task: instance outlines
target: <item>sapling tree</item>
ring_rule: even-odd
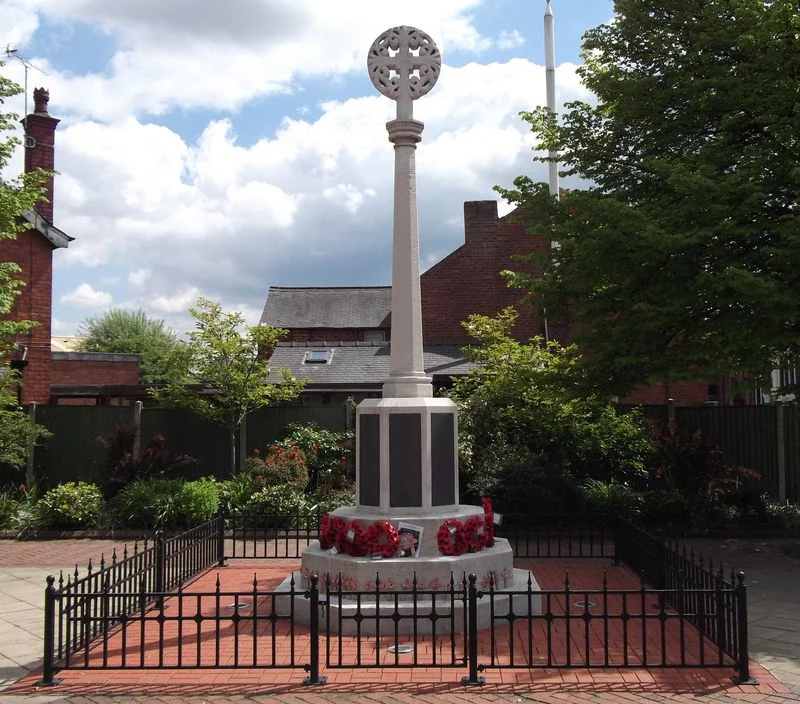
[[[195,321],[195,328],[187,333],[187,340],[179,342],[170,360],[186,383],[174,381],[163,387],[150,389],[150,394],[164,405],[186,408],[223,425],[228,430],[230,442],[230,471],[235,474],[238,466],[243,467],[244,457],[236,458],[236,434],[248,414],[262,407],[292,399],[300,393],[305,382],[296,378],[287,370],[271,370],[268,356],[286,330],[262,325],[247,326],[240,312],[224,312],[220,304],[202,297],[189,311]]]

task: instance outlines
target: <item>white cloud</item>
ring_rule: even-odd
[[[180,331],[187,329],[186,309],[202,294],[219,301],[228,309],[248,309],[257,321],[269,285],[381,285],[390,282],[393,153],[384,125],[395,105],[377,95],[323,103],[317,118],[285,118],[277,131],[248,145],[240,144],[230,120],[210,120],[196,141],[190,143],[168,127],[130,118],[109,124],[87,121],[66,126],[57,136],[57,166],[62,175],[56,181],[56,225],[77,239],[57,257],[56,269],[85,280],[101,268],[116,266],[131,285],[125,307],[142,308]],[[517,112],[532,108],[544,94],[544,69],[520,59],[501,63],[444,68],[439,85],[414,108],[426,126],[417,154],[422,262],[430,265],[463,243],[462,201],[498,198],[491,189],[494,184],[508,185],[521,172],[546,180],[546,168],[531,162],[532,137]],[[585,97],[574,77],[574,67],[566,65],[558,68],[563,97]],[[70,178],[66,196],[61,192],[61,180]]]
[[[112,305],[112,296],[109,292],[95,290],[90,283],[83,283],[70,292],[60,297],[60,302],[62,305],[82,308],[103,308]]]
[[[145,268],[141,268],[134,271],[131,271],[128,276],[128,280],[134,287],[141,287],[150,278],[151,274],[150,270]]]
[[[59,95],[61,109],[69,119],[94,118],[112,122],[131,114],[162,114],[174,107],[236,110],[252,98],[295,90],[295,82],[302,77],[335,77],[362,70],[368,48],[381,32],[415,17],[424,18],[423,29],[433,37],[444,51],[456,49],[481,53],[493,44],[476,29],[470,10],[482,4],[480,0],[406,0],[403,4],[356,0],[335,3],[316,0],[232,0],[226,3],[209,0],[13,0],[5,15],[10,34],[23,42],[30,40],[41,18],[69,32],[78,22],[114,38],[117,48],[104,68],[77,76],[50,63],[46,57],[29,56],[47,71],[50,88]]]
[[[511,49],[520,46],[525,43],[525,39],[518,30],[507,31],[503,30],[500,34],[496,42],[497,47],[501,49]]]

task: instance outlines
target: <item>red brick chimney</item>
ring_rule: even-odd
[[[55,131],[59,120],[50,116],[48,112],[49,92],[43,88],[37,88],[33,90],[34,104],[34,112],[26,116],[23,122],[25,129],[24,145],[25,151],[25,171],[29,172],[39,168],[52,172],[54,171],[54,147]],[[36,209],[48,222],[53,223],[53,210],[54,196],[53,175],[48,178],[46,185],[46,202],[40,202]]]
[[[15,339],[16,349],[11,352],[12,364],[22,372],[22,402],[45,404],[50,401],[51,369],[52,264],[54,248],[65,247],[71,238],[53,226],[53,175],[47,180],[45,198],[37,205],[35,213],[26,213],[25,218],[34,226],[20,233],[16,240],[3,240],[1,261],[15,261],[21,270],[17,276],[25,283],[16,299],[10,317],[19,320],[32,320],[39,324],[29,332]],[[49,92],[38,87],[34,92],[35,111],[23,120],[24,129],[25,172],[41,168],[52,172],[54,165],[54,142],[55,130],[59,121],[48,114]]]

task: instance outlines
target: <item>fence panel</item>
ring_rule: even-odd
[[[37,406],[37,421],[53,432],[53,437],[37,449],[35,458],[36,474],[45,489],[69,481],[96,481],[104,469],[105,451],[98,439],[111,435],[119,424],[133,425],[133,407],[105,406],[50,406]],[[185,474],[188,480],[210,475],[225,479],[229,474],[229,436],[223,426],[181,409],[144,408],[141,418],[142,448],[156,435],[164,435],[168,450],[198,458],[197,466]],[[283,406],[267,407],[248,416],[246,444],[249,453],[254,448],[260,448],[280,438],[288,422],[313,423],[336,432],[348,429],[348,406],[340,405]]]
[[[675,409],[676,424],[682,432],[689,433],[698,428],[708,440],[719,445],[723,453],[724,460],[728,463],[747,467],[760,473],[764,487],[773,496],[777,496],[778,488],[777,428],[776,410],[774,406],[727,406],[725,407],[681,407]]]
[[[70,481],[96,481],[104,469],[105,451],[98,439],[111,434],[120,422],[132,422],[132,408],[104,406],[37,406],[36,413],[37,422],[49,429],[54,435],[36,450],[35,463],[37,479],[45,489]]]
[[[796,406],[785,406],[784,412],[785,465],[786,471],[786,494],[789,501],[800,502],[800,409]]]

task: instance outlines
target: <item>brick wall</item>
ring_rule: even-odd
[[[27,348],[27,364],[23,371],[23,402],[48,403],[50,395],[50,351],[52,292],[52,244],[35,230],[28,230],[18,236],[17,240],[3,240],[0,260],[17,262],[23,271],[18,275],[26,285],[21,288],[21,295],[17,297],[10,318],[20,320],[32,320],[40,323],[27,334],[15,338],[16,343]]]
[[[708,382],[704,380],[685,381],[668,383],[655,383],[648,386],[638,388],[629,395],[619,400],[620,404],[633,405],[665,405],[671,397],[676,406],[700,406],[710,400],[708,396]]]
[[[507,306],[517,304],[522,296],[520,291],[508,288],[500,273],[504,269],[520,269],[520,264],[512,261],[512,256],[537,251],[546,251],[550,244],[545,239],[526,233],[523,224],[514,220],[513,214],[498,218],[497,201],[478,201],[464,203],[465,243],[421,276],[422,300],[423,338],[426,343],[464,343],[470,341],[461,324],[471,313],[494,315]],[[531,306],[520,306],[516,333],[520,340],[543,334],[543,322]]]
[[[130,354],[53,352],[51,362],[52,378],[52,384],[59,385],[121,385],[126,384],[137,385],[139,381],[139,356]]]

